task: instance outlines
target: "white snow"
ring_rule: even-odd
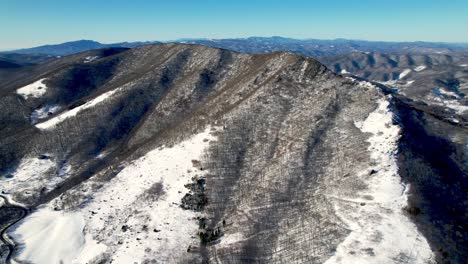
[[[189,191],[184,185],[191,183],[194,176],[203,176],[207,171],[194,167],[192,160],[202,160],[203,153],[211,141],[215,139],[210,133],[211,127],[207,127],[204,131],[189,138],[171,147],[161,147],[151,151],[140,158],[131,162],[111,180],[107,182],[97,191],[89,191],[90,200],[82,205],[79,210],[85,221],[84,233],[92,237],[92,240],[98,241],[106,246],[106,253],[113,255],[113,263],[138,263],[147,258],[163,263],[173,262],[186,256],[188,246],[196,247],[200,244],[197,236],[198,226],[197,218],[201,213],[185,210],[180,207],[181,200]],[[154,186],[160,186],[162,191],[159,196],[154,194]],[[87,189],[95,183],[91,181],[85,184],[82,188]],[[122,231],[122,225],[128,226],[128,230]],[[156,197],[148,198],[149,193],[153,193]],[[147,226],[147,230],[142,230],[143,226]],[[83,247],[92,249],[92,245]]]
[[[468,64],[462,64],[458,66],[462,67],[467,67],[468,65]]]
[[[13,171],[7,173],[1,178],[0,191],[5,193],[11,199],[17,198],[16,195],[21,195],[22,198],[34,197],[43,187],[46,190],[51,190],[64,180],[72,171],[72,166],[68,163],[59,162],[56,158],[51,156],[46,153],[41,155],[24,157]],[[57,165],[62,163],[64,165]]]
[[[343,74],[348,74],[351,73],[346,70],[346,69],[342,69],[340,73]]]
[[[467,110],[468,112],[468,106],[464,105],[462,105],[459,101],[455,100],[443,100],[442,103],[444,106],[452,109],[456,111],[457,114],[464,114]]]
[[[61,167],[58,172],[58,176],[61,177],[63,177],[67,175],[71,172],[72,168],[70,164],[67,162],[65,163],[64,163]]]
[[[399,78],[397,79],[401,79],[408,75],[412,70],[411,69],[407,69],[405,70],[399,74]]]
[[[20,163],[16,169],[11,175],[13,177],[9,177],[2,179],[2,183],[1,187],[2,191],[10,192],[16,189],[20,189],[23,185],[28,185],[30,184],[39,178],[44,174],[50,171],[55,167],[55,163],[49,158],[45,159],[41,159],[37,157],[27,157],[22,159]]]
[[[449,121],[453,122],[451,123],[456,123],[457,124],[461,122],[457,119],[455,118],[450,118]]]
[[[26,99],[28,99],[28,97],[40,97],[42,96],[46,93],[47,87],[44,83],[46,79],[46,77],[35,82],[21,88],[17,89],[16,93],[21,95]]]
[[[468,111],[468,106],[466,105],[462,105],[458,100],[454,99],[443,99],[440,97],[436,97],[431,95],[431,96],[426,97],[432,104],[446,107],[455,110],[456,113],[461,115]],[[442,94],[452,95],[451,92],[443,90],[444,89],[438,89],[438,91]]]
[[[224,235],[221,240],[219,244],[217,244],[218,249],[219,248],[222,248],[232,244],[238,243],[242,241],[248,239],[241,233],[234,233],[232,234]]]
[[[33,111],[33,112],[31,115],[31,123],[33,124],[37,123],[40,119],[45,119],[50,116],[49,115],[49,114],[53,114],[59,111],[60,111],[61,107],[57,105],[46,105],[46,106],[39,108]]]
[[[83,62],[86,63],[90,63],[88,62],[94,61],[94,60],[99,58],[99,56],[87,56]]]
[[[98,253],[98,250],[103,248],[98,246],[91,248],[84,246],[89,244],[93,245],[97,242],[91,241],[89,236],[85,238],[83,233],[84,223],[84,219],[80,213],[54,211],[46,207],[44,207],[33,213],[22,220],[9,232],[11,236],[19,245],[19,252],[13,257],[17,261],[29,262],[38,264],[61,263],[86,263],[80,260],[88,260]]]
[[[112,90],[104,93],[89,101],[82,105],[81,105],[61,114],[41,123],[36,124],[36,127],[40,129],[51,129],[64,120],[70,117],[75,116],[80,112],[84,110],[92,107],[104,101],[110,97],[119,90],[121,89],[119,88]]]
[[[427,67],[424,65],[423,65],[416,67],[414,70],[414,71],[419,72],[426,69]]]
[[[359,198],[347,197],[339,193],[333,195],[332,199],[337,215],[346,225],[350,229],[350,233],[342,243],[338,245],[336,253],[325,263],[329,264],[336,263],[356,264],[367,263],[394,263],[400,261],[407,263],[431,263],[434,257],[427,241],[418,231],[416,226],[403,212],[403,207],[407,205],[407,196],[408,186],[403,185],[398,174],[398,169],[395,156],[399,134],[399,127],[392,124],[393,115],[388,108],[389,102],[381,98],[377,109],[368,116],[366,120],[354,123],[363,132],[372,134],[368,140],[370,144],[368,149],[374,162],[368,171],[361,172],[358,176],[368,183],[368,189],[358,192]],[[377,172],[370,175],[371,168]],[[363,197],[372,197],[371,201]]]
[[[305,60],[302,65],[301,68],[300,73],[301,71],[300,76],[300,80],[302,81],[305,75],[305,72],[309,64],[310,63],[306,60]]]
[[[455,92],[444,90],[446,89],[438,89],[440,93],[448,96],[452,96],[456,98],[460,98],[459,97]]]

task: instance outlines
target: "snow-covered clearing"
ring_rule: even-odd
[[[180,208],[181,200],[188,191],[184,185],[191,183],[192,179],[195,175],[201,176],[207,172],[193,167],[192,160],[200,160],[204,151],[209,146],[209,141],[214,140],[209,127],[202,132],[172,147],[166,147],[154,150],[130,164],[94,195],[93,200],[81,210],[86,219],[86,231],[97,239],[108,245],[115,263],[132,263],[136,260],[151,259],[157,257],[158,262],[172,262],[177,259],[181,259],[187,252],[188,245],[197,246],[199,242],[197,235],[198,223],[196,219],[201,214]],[[122,230],[123,225],[127,226],[128,230]]]
[[[25,219],[13,230],[14,236],[21,244],[22,251],[16,257],[22,260],[40,260],[40,263],[58,263],[58,259],[64,259],[64,264],[74,260],[78,263],[85,263],[84,259],[91,260],[97,256],[108,253],[112,255],[113,263],[140,263],[146,259],[157,259],[158,263],[171,263],[190,257],[186,248],[198,246],[199,240],[197,236],[198,226],[198,218],[202,213],[181,209],[180,204],[182,199],[189,191],[184,185],[192,183],[192,177],[202,177],[208,171],[194,167],[194,160],[202,160],[204,151],[215,138],[210,132],[215,129],[208,126],[204,131],[172,147],[162,147],[151,151],[142,157],[127,164],[125,168],[97,191],[90,189],[96,183],[91,180],[82,186],[91,199],[86,202],[76,211],[68,213],[53,211],[54,203],[61,203],[59,198]],[[62,236],[56,235],[62,232]]]
[[[104,101],[110,97],[115,93],[121,89],[119,88],[112,90],[104,93],[89,101],[82,105],[81,105],[61,114],[41,123],[36,124],[36,127],[40,129],[51,129],[64,120],[70,117],[75,116],[80,112],[84,110],[92,107]]]
[[[92,62],[93,61],[99,58],[99,56],[87,56],[83,62],[86,63]]]
[[[38,264],[61,263],[84,263],[93,257],[92,254],[96,253],[96,247],[93,251],[89,247],[85,250],[85,244],[91,244],[96,242],[90,240],[89,236],[85,239],[83,232],[84,224],[84,219],[80,213],[64,212],[54,211],[46,207],[44,207],[33,213],[22,220],[9,232],[11,236],[19,245],[19,249],[14,258],[17,261],[29,262]]]
[[[38,122],[39,120],[48,118],[49,116],[59,111],[60,111],[61,107],[57,105],[46,105],[46,106],[39,108],[33,111],[33,112],[31,115],[31,123],[34,124]]]
[[[28,97],[40,97],[44,95],[46,93],[47,87],[44,83],[46,79],[46,77],[35,82],[18,89],[16,90],[17,94],[21,95],[26,99],[28,99]]]
[[[414,71],[419,72],[426,69],[427,67],[424,65],[423,65],[416,67],[414,70]]]
[[[401,79],[408,75],[412,70],[411,69],[407,69],[405,70],[399,74],[398,80],[399,79]]]
[[[356,126],[363,132],[372,134],[368,140],[371,157],[374,162],[368,171],[361,172],[358,176],[364,179],[368,184],[368,189],[359,192],[359,198],[348,197],[338,194],[332,200],[338,217],[347,225],[351,232],[337,248],[336,253],[325,263],[354,263],[358,264],[365,263],[397,263],[401,261],[405,263],[430,263],[433,259],[433,254],[426,240],[418,231],[414,223],[404,214],[403,209],[407,204],[407,192],[409,187],[403,184],[398,174],[398,169],[395,156],[399,134],[399,127],[392,124],[393,114],[388,110],[389,102],[381,98],[377,109],[373,112],[363,121],[355,122]]]
[[[3,180],[2,182],[3,188],[11,184],[15,186],[22,182],[27,182],[32,180],[42,174],[46,172],[55,166],[55,163],[51,159],[43,157],[45,158],[35,157],[24,158],[20,163],[16,170],[10,176],[6,177],[8,179]]]
[[[136,260],[150,259],[157,258],[158,262],[172,262],[183,257],[187,252],[188,245],[197,246],[199,242],[197,235],[198,223],[196,219],[201,214],[180,208],[181,200],[188,191],[184,185],[191,183],[192,179],[195,175],[201,176],[208,172],[194,168],[192,161],[202,159],[203,152],[214,138],[210,133],[210,126],[204,132],[194,135],[189,139],[171,147],[160,148],[149,152],[144,156],[132,162],[100,190],[94,194],[91,202],[85,205],[81,211],[86,220],[86,232],[109,247],[109,252],[113,254],[114,263],[132,263]],[[127,230],[122,229],[125,224]]]
[[[3,176],[1,180],[0,191],[1,191],[8,195],[22,193],[23,196],[32,196],[40,188],[51,189],[61,182],[72,170],[71,166],[67,162],[60,166],[58,161],[53,157],[52,157],[47,154],[43,154],[35,157],[27,157],[23,158],[17,168],[13,171]]]

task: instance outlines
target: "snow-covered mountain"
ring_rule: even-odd
[[[111,48],[87,51],[60,58],[20,71],[0,82],[0,185],[3,201],[0,208],[1,256],[4,261],[43,263],[225,263],[431,263],[442,262],[462,263],[467,256],[466,225],[467,147],[466,114],[444,106],[423,104],[380,84],[335,73],[316,60],[287,52],[248,54],[199,45],[170,43],[149,45],[133,48]]]

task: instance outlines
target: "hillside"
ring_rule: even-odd
[[[413,101],[385,87],[336,74],[317,60],[288,52],[248,54],[198,45],[169,43],[149,45],[132,48],[109,48],[82,52],[41,64],[0,82],[0,174],[2,196],[5,200],[0,210],[2,229],[13,223],[6,231],[19,246],[2,247],[2,258],[43,263],[76,261],[80,263],[154,263],[238,263],[242,262],[295,263],[390,263],[394,262],[431,263],[448,261],[459,263],[467,257],[466,224],[466,190],[467,182],[466,115]],[[2,244],[12,244],[2,236]]]

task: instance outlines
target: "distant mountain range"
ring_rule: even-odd
[[[93,40],[79,40],[56,44],[46,45],[30,48],[20,49],[11,51],[3,52],[4,53],[30,54],[42,54],[59,56],[68,55],[84,51],[96,49],[115,47],[120,47],[131,48],[144,45],[158,43],[157,41],[135,42],[124,42],[108,44],[104,44]]]
[[[297,39],[274,36],[272,37],[256,37],[224,39],[181,39],[165,42],[176,42],[183,43],[198,44],[237,51],[247,53],[264,53],[278,51],[289,51],[312,57],[318,57],[338,55],[356,51],[385,53],[389,52],[402,54],[413,53],[423,54],[434,53],[445,53],[458,51],[468,49],[468,43],[446,43],[424,42],[394,42],[372,41],[340,39],[329,40],[307,39]],[[113,47],[120,47],[131,48],[139,46],[157,43],[161,43],[160,41],[126,42],[105,44],[92,40],[79,40],[57,44],[47,45],[30,48],[7,51],[1,53],[40,54],[53,55],[57,56],[68,55],[88,50]]]

